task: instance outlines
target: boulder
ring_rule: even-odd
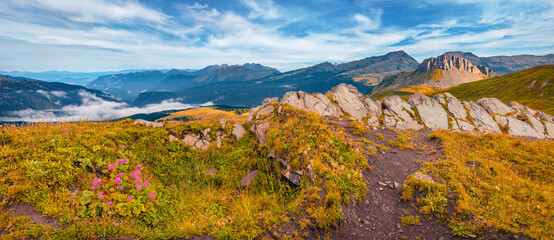
[[[370,115],[379,117],[382,113],[382,110],[381,103],[377,101],[373,101],[368,97],[364,97],[364,103]]]
[[[283,177],[296,186],[300,186],[302,182],[303,178],[302,180],[303,171],[299,170],[297,171],[293,171],[290,166],[288,161],[281,158],[275,156],[275,154],[273,150],[272,149],[268,155],[270,161],[275,161],[280,162],[283,166],[284,168],[282,172]],[[312,169],[310,165],[309,169],[309,176],[313,181],[313,167]]]
[[[181,140],[183,143],[194,148],[201,150],[206,150],[209,148],[210,144],[210,138],[209,133],[212,129],[208,128],[201,131],[200,134],[189,134],[185,135],[184,139]]]
[[[529,121],[529,122],[531,126],[539,136],[539,138],[544,138],[545,136],[545,128],[543,124],[535,117],[532,114],[528,113],[524,113],[524,114]]]
[[[240,140],[244,135],[246,131],[243,126],[239,124],[235,124],[232,130],[232,135],[238,140]]]
[[[146,126],[157,127],[155,128],[159,127],[163,127],[164,126],[163,122],[155,122],[147,121],[142,119],[138,119],[133,122],[135,124],[141,124]]]
[[[440,94],[436,94],[432,97],[440,103],[444,105],[446,105],[447,104],[446,99],[446,97],[444,93]]]
[[[362,94],[354,86],[342,83],[332,88],[327,94],[331,94],[342,110],[348,113],[353,117],[360,120],[366,117],[369,113],[368,109],[365,104],[365,100]],[[370,99],[368,102],[373,103]]]
[[[180,140],[176,137],[172,135],[169,135],[169,142],[177,141]]]
[[[500,124],[508,127],[508,134],[513,136],[522,137],[529,137],[540,138],[540,136],[531,126],[524,122],[520,120],[519,120],[512,116],[508,116],[496,115],[495,118],[498,122]],[[544,134],[543,137],[544,139]]]
[[[542,120],[547,121],[553,123],[554,123],[554,117],[541,111],[537,111],[539,114],[539,116]]]
[[[266,122],[264,123],[252,125],[252,126],[250,129],[256,136],[260,145],[265,143],[266,139],[266,131],[269,126],[270,126],[268,122]]]
[[[261,117],[269,114],[273,112],[274,111],[274,107],[270,105],[267,106],[259,110],[258,113],[257,113],[255,118],[257,119],[261,119]]]
[[[253,170],[255,171],[252,171],[246,175],[242,177],[241,182],[241,183],[243,187],[247,187],[251,184],[258,173],[258,170]]]
[[[475,126],[480,132],[485,133],[502,133],[497,123],[493,119],[487,112],[484,108],[472,101],[464,101],[463,104],[468,109],[471,116],[473,120]]]
[[[297,92],[287,92],[281,101],[282,104],[288,104],[298,109],[305,110],[311,112],[316,113],[322,116],[339,116],[343,114],[339,107],[335,105],[324,95],[319,93],[313,96],[302,91]]]
[[[261,105],[254,108],[250,109],[249,114],[247,121],[252,121],[258,112],[260,110],[270,105],[279,101],[277,97],[273,97],[275,98],[265,98]]]
[[[430,176],[421,172],[420,173],[419,171],[414,173],[414,178],[418,179],[419,180],[427,181],[434,184],[435,183],[434,179]]]
[[[495,98],[480,98],[476,103],[483,107],[489,114],[494,114],[505,115],[513,112],[513,109],[512,109],[505,104],[503,103],[499,100]]]
[[[440,103],[434,99],[426,96],[422,92],[417,92],[409,99],[408,103],[411,105],[416,107],[418,112],[421,119],[427,127],[434,130],[441,129],[449,129],[448,117],[446,112]]]
[[[475,131],[475,127],[468,122],[460,119],[455,119],[456,122],[459,130],[466,132],[473,132]]]
[[[385,115],[385,126],[395,128],[402,130],[419,130],[424,127],[417,122],[410,116],[410,112],[413,116],[414,112],[410,109],[410,105],[403,100],[398,96],[390,96],[385,98],[382,103],[383,111]]]
[[[223,133],[219,131],[217,132],[216,133],[216,144],[217,148],[221,148],[223,141],[223,140],[225,137]]]
[[[456,97],[451,94],[446,92],[447,93],[442,93],[445,97],[447,104],[446,103],[448,110],[449,111],[452,117],[465,120],[467,117],[467,112],[463,105],[461,101],[459,101]]]

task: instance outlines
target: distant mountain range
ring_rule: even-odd
[[[400,88],[417,85],[421,85],[441,89],[455,86],[464,83],[472,82],[491,77],[497,76],[497,73],[483,65],[475,66],[469,60],[458,56],[445,54],[434,58],[430,58],[426,59],[419,65],[417,69],[412,71],[399,73],[388,77],[381,81],[378,86],[373,89],[373,92]]]
[[[0,71],[0,75],[5,75],[23,77],[33,79],[37,79],[50,82],[60,82],[69,84],[85,86],[86,85],[95,79],[101,76],[113,74],[128,73],[132,72],[145,71],[140,69],[134,69],[132,70],[113,71],[91,72],[80,72],[58,71],[31,72],[25,71]]]
[[[13,111],[29,109],[37,110],[52,109],[57,109],[69,105],[79,105],[83,103],[83,98],[96,98],[104,100],[117,102],[118,100],[107,94],[97,90],[88,89],[84,87],[80,86],[54,82],[48,82],[18,77],[13,77],[4,75],[0,75],[0,116],[5,115],[8,111]]]
[[[288,91],[325,92],[340,83],[347,83],[355,85],[359,89],[366,92],[370,90],[376,83],[353,77],[371,73],[375,79],[382,79],[388,73],[410,70],[418,66],[417,61],[403,51],[398,51],[384,55],[336,65],[326,62],[309,67],[256,79],[245,81],[222,81],[214,82],[200,86],[171,92],[142,92],[133,104],[140,105],[149,104],[172,98],[178,98],[188,103],[200,103],[212,101],[216,104],[251,107],[261,102],[264,98],[269,97],[281,96]]]
[[[166,72],[158,71],[148,71],[109,75],[99,77],[87,85],[87,87],[104,91],[122,99],[128,101],[135,99],[140,93],[148,91],[171,91],[194,87],[205,84],[224,81],[244,81],[261,78],[268,76],[275,75],[280,73],[277,69],[257,64],[248,63],[243,65],[211,65],[197,71],[191,72],[174,69]]]

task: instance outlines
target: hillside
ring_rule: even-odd
[[[442,90],[437,92],[448,92],[463,100],[474,100],[485,97],[492,97],[497,98],[507,104],[514,101],[522,104],[545,112],[550,114],[554,114],[554,65],[544,65],[525,70],[475,82],[463,84],[452,88]]]
[[[29,109],[38,110],[51,109],[55,109],[70,105],[79,105],[83,103],[84,99],[93,98],[95,97],[103,100],[117,102],[119,101],[109,95],[99,91],[90,89],[80,86],[56,82],[48,82],[25,78],[15,77],[0,75],[0,116],[4,116],[8,112]]]
[[[527,69],[533,67],[541,65],[550,65],[554,64],[554,54],[544,55],[545,56],[525,55],[505,56],[501,56],[479,57],[474,54],[470,52],[451,51],[444,54],[459,56],[465,58],[469,60],[475,65],[482,65],[494,70],[499,74],[503,75],[504,74],[515,72]]]
[[[229,119],[224,122],[217,119],[184,123],[175,121],[153,124],[145,121],[87,122],[55,124],[43,123],[17,127],[4,125],[0,134],[0,210],[0,238],[16,239],[29,238],[63,239],[72,238],[181,238],[252,239],[257,238],[294,239],[349,239],[390,237],[394,239],[464,239],[468,237],[487,239],[550,239],[554,228],[553,209],[554,141],[548,140],[517,138],[513,123],[529,124],[511,114],[529,114],[531,110],[523,108],[512,109],[518,113],[494,114],[499,110],[509,108],[491,100],[464,103],[470,110],[459,111],[459,101],[452,96],[441,94],[431,98],[415,93],[407,103],[392,96],[377,105],[351,86],[340,84],[326,94],[287,93],[281,100],[267,99],[259,106],[250,110],[248,122],[239,123]],[[464,131],[488,132],[491,122],[484,121],[485,115],[500,120],[506,118],[509,124],[499,130],[506,134],[473,134],[429,129],[452,128],[466,122],[475,127]],[[539,123],[547,127],[547,137],[554,138],[554,116],[540,115]],[[441,110],[448,117],[443,124],[428,120],[439,119]],[[407,130],[417,126],[419,130]]]
[[[134,102],[144,104],[163,101],[165,96],[175,98],[181,97],[192,103],[203,103],[212,101],[217,104],[252,107],[267,97],[276,97],[284,95],[287,91],[326,92],[339,83],[346,83],[354,85],[364,92],[368,91],[387,74],[414,69],[417,65],[417,61],[403,51],[400,51],[341,64],[322,63],[309,67],[291,71],[276,75],[248,81],[228,81],[218,82],[181,90],[174,93],[157,93],[151,95],[145,94],[138,97]],[[154,95],[160,96],[156,99]]]

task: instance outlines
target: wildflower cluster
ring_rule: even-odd
[[[83,216],[111,216],[134,217],[146,215],[151,217],[155,211],[156,192],[152,183],[153,179],[140,164],[135,166],[130,165],[128,159],[119,159],[115,162],[107,165],[107,169],[106,174],[103,179],[97,177],[93,179],[90,187],[90,191],[84,191],[80,200],[83,207],[80,213]],[[121,149],[126,149],[123,145]]]

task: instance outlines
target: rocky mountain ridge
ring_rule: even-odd
[[[324,95],[320,93],[311,95],[301,91],[286,93],[280,101],[276,98],[268,98],[259,106],[251,109],[249,119],[257,125],[263,123],[264,119],[273,114],[279,114],[279,104],[285,104],[324,116],[344,117],[349,116],[356,120],[361,121],[374,128],[388,127],[403,130],[420,130],[426,128],[434,130],[443,129],[480,134],[489,133],[504,133],[514,136],[540,138],[554,138],[554,117],[543,112],[531,109],[516,102],[512,102],[509,106],[494,98],[483,98],[476,101],[460,101],[449,93],[436,94],[432,98],[420,93],[416,93],[406,102],[398,96],[388,96],[382,102],[374,101],[363,95],[353,85],[341,84],[332,89]],[[253,127],[255,134],[264,140],[265,135]],[[332,97],[333,101],[326,96]]]
[[[500,56],[480,57],[470,52],[453,51],[449,51],[444,54],[459,56],[467,59],[475,65],[482,65],[494,70],[496,72],[501,75],[505,74],[519,71],[533,67],[541,65],[545,65],[554,64],[554,54],[550,54],[542,56],[530,55],[527,54],[510,56]]]
[[[467,72],[475,74],[481,73],[488,77],[493,77],[498,75],[492,70],[482,65],[477,66],[473,65],[470,61],[464,58],[458,56],[452,55],[444,54],[435,58],[430,58],[426,59],[421,63],[417,69],[417,71],[428,72],[432,71],[434,69],[440,69],[444,70],[449,71],[456,69]]]

